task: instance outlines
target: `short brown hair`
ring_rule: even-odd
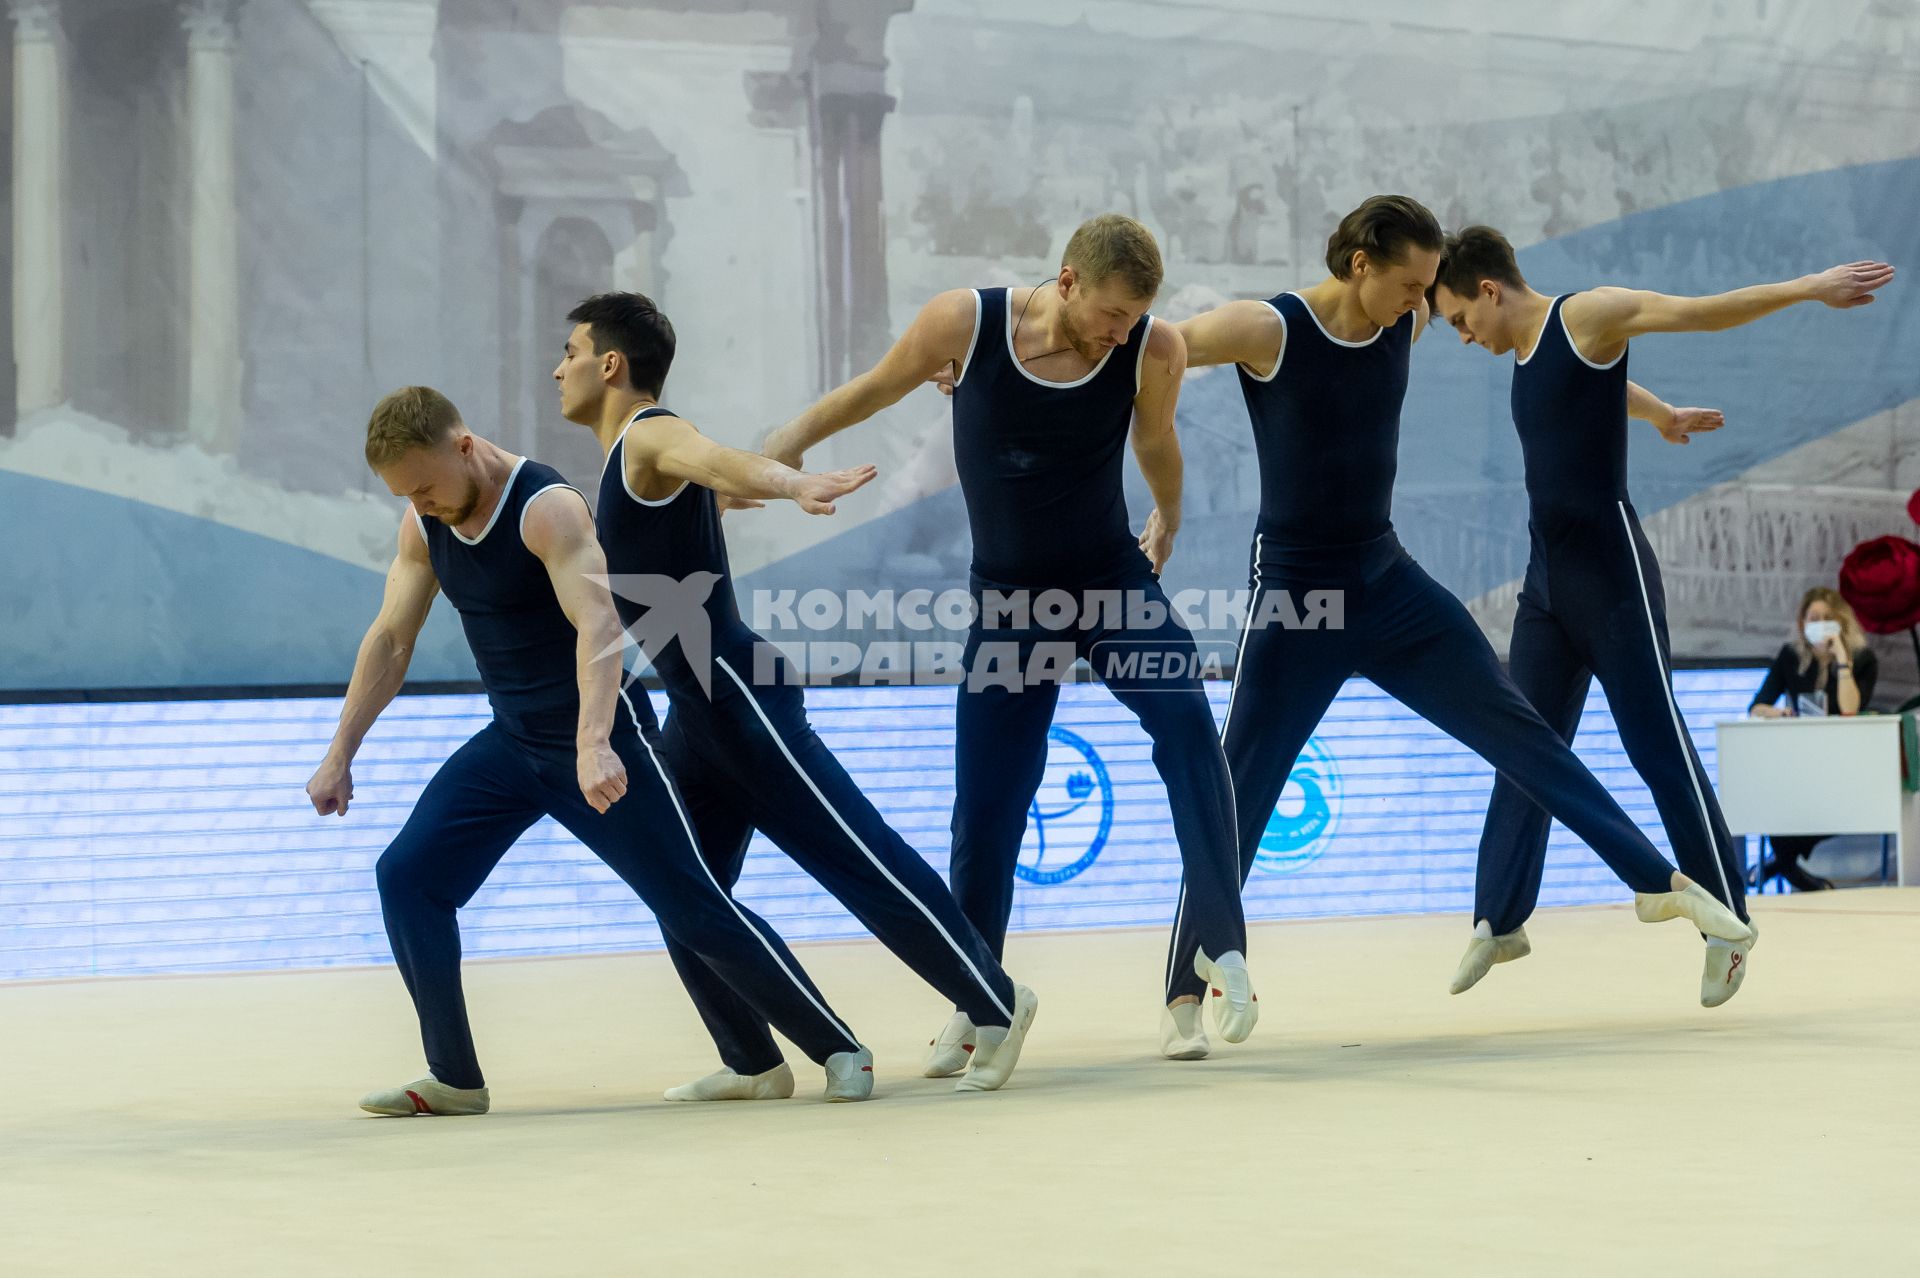
[[[1512,245],[1502,233],[1489,226],[1473,224],[1447,237],[1435,281],[1435,288],[1443,286],[1458,297],[1469,298],[1476,293],[1481,280],[1490,279],[1509,287],[1522,288],[1527,285],[1519,269]]]
[[[369,466],[377,469],[391,464],[413,449],[436,446],[463,422],[460,413],[448,398],[430,387],[409,385],[382,398],[368,421],[365,454]]]
[[[1343,218],[1328,241],[1326,262],[1331,273],[1338,279],[1351,278],[1353,253],[1365,251],[1371,260],[1381,264],[1400,263],[1408,246],[1441,251],[1445,239],[1437,219],[1424,205],[1405,195],[1378,195],[1370,197]]]
[[[1085,284],[1092,286],[1117,276],[1135,297],[1150,299],[1157,295],[1163,279],[1163,262],[1152,232],[1134,218],[1111,212],[1083,222],[1072,235],[1063,254],[1062,267],[1071,267]]]

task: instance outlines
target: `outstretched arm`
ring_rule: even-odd
[[[1173,326],[1185,344],[1187,366],[1195,368],[1238,363],[1261,377],[1269,374],[1281,358],[1286,334],[1285,323],[1273,307],[1262,301],[1238,300],[1195,316]]]
[[[1724,425],[1724,416],[1720,410],[1690,407],[1676,408],[1638,384],[1628,381],[1628,416],[1650,422],[1669,443],[1687,444],[1692,433],[1714,431]]]
[[[965,360],[975,332],[977,295],[969,289],[945,291],[926,304],[908,329],[874,368],[841,386],[767,437],[764,454],[798,470],[807,450],[838,431],[862,421],[896,402],[940,371]]]
[[[1175,427],[1177,399],[1186,364],[1185,344],[1177,326],[1153,324],[1143,355],[1139,390],[1135,396],[1131,446],[1156,503],[1139,543],[1157,574],[1170,556],[1174,537],[1180,526],[1182,514],[1183,462]]]
[[[1720,331],[1746,324],[1798,302],[1815,301],[1843,310],[1871,303],[1874,292],[1893,278],[1894,268],[1884,263],[1863,260],[1785,282],[1753,286],[1710,296],[1685,297],[1640,290],[1605,287],[1579,293],[1562,305],[1562,316],[1581,351],[1594,362],[1608,363],[1625,343],[1642,334],[1660,332]]]
[[[576,671],[580,701],[576,740],[577,781],[584,796],[596,812],[604,812],[627,791],[626,769],[609,742],[623,677],[621,625],[606,581],[607,567],[586,504],[570,491],[557,491],[527,505],[522,512],[522,536],[527,547],[545,565],[559,605],[577,632]]]
[[[306,788],[317,813],[345,815],[352,796],[351,763],[367,732],[403,685],[413,648],[439,587],[416,516],[410,509],[401,519],[395,557],[389,569],[381,608],[360,645],[335,735],[322,762]]]
[[[727,447],[707,437],[682,418],[668,416],[645,419],[643,430],[628,429],[624,447],[628,486],[637,492],[653,477],[696,483],[726,497],[754,500],[791,499],[810,514],[834,514],[834,501],[868,483],[877,473],[872,464],[812,475],[762,455]]]

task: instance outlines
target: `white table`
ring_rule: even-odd
[[[1920,885],[1920,794],[1906,792],[1902,786],[1899,719],[1898,715],[1731,720],[1717,724],[1719,795],[1731,834],[1880,834],[1894,837],[1900,886]]]

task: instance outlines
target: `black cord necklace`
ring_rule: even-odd
[[[1039,287],[1046,287],[1045,282],[1031,290],[1019,310],[1009,344],[1017,353],[1017,334],[1025,313]],[[1075,349],[1071,344],[1018,360],[1023,364],[1046,358],[1052,355]],[[1058,283],[1058,276],[1051,278],[1047,283]]]

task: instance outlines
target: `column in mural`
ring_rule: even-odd
[[[208,451],[232,452],[238,421],[240,378],[236,182],[234,150],[234,73],[236,3],[232,0],[191,0],[183,14],[188,38],[188,112],[190,195],[189,252],[189,430],[192,438]]]
[[[13,135],[13,322],[17,412],[19,417],[66,401],[64,325],[64,239],[62,217],[65,90],[59,0],[11,0],[14,70]]]

